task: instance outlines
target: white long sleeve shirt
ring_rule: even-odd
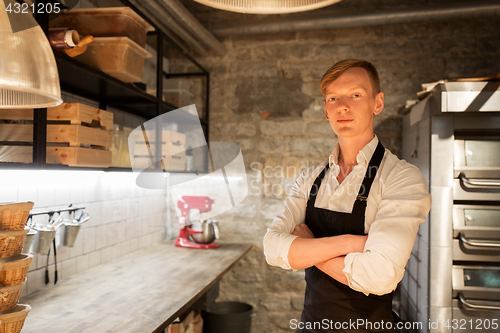
[[[404,268],[410,256],[420,223],[424,221],[430,209],[431,201],[424,177],[415,166],[396,157],[387,148],[369,193],[365,215],[365,232],[368,236],[363,253],[350,253],[344,258],[345,267],[343,271],[351,288],[365,294],[383,295],[393,291],[404,276]],[[337,180],[340,170],[338,165],[339,145],[335,147],[328,159],[316,167],[309,167],[299,176],[286,199],[283,211],[275,217],[264,238],[264,253],[269,264],[291,270],[288,260],[288,254],[291,243],[297,236],[292,235],[295,226],[304,223],[308,196],[313,183],[328,161],[330,166],[319,190],[314,206],[334,211],[350,213],[362,182],[369,162],[378,144],[376,135],[357,155],[357,164],[340,185]]]

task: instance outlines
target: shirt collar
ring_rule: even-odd
[[[367,164],[375,151],[379,141],[378,137],[374,134],[374,138],[360,150],[356,157],[358,165],[361,164]],[[329,157],[329,167],[332,168],[338,165],[338,159],[340,150],[340,146],[338,143],[334,148],[332,152]]]

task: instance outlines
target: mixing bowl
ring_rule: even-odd
[[[190,226],[189,226],[191,230],[196,231],[202,231],[202,233],[190,234],[190,236],[194,242],[201,244],[211,244],[214,240],[219,238],[219,234],[218,221],[212,220],[200,220],[198,221],[193,221]]]

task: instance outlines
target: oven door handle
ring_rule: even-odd
[[[460,180],[464,183],[468,185],[482,187],[480,186],[499,187],[500,189],[500,180],[494,179],[487,179],[479,181],[476,181],[466,178],[464,174],[460,172],[459,176]]]
[[[489,241],[485,241],[481,240],[482,241],[472,240],[467,238],[461,233],[459,233],[459,239],[464,243],[470,246],[476,247],[487,248],[496,249],[500,249],[500,242]]]
[[[483,310],[489,310],[500,311],[500,306],[488,305],[484,305],[472,304],[467,300],[465,299],[461,293],[458,293],[458,297],[461,303],[467,307],[472,309]]]

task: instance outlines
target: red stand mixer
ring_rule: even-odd
[[[197,235],[203,234],[205,231],[196,231],[191,229],[191,225],[189,213],[191,209],[197,209],[201,213],[207,212],[211,211],[213,202],[215,201],[205,196],[183,196],[177,201],[177,206],[181,212],[181,218],[179,219],[180,227],[179,235],[176,241],[175,246],[181,247],[202,249],[219,248],[219,243],[202,244],[192,240]],[[212,226],[212,228],[217,228],[216,234],[218,234],[218,225]],[[207,221],[201,221],[205,223]]]

